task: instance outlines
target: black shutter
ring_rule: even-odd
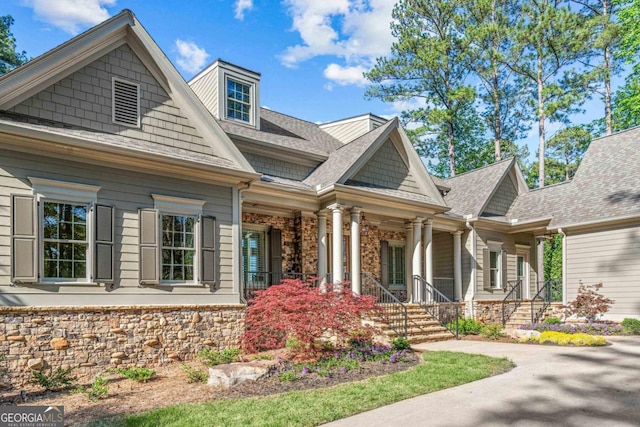
[[[270,242],[270,261],[269,270],[271,273],[271,284],[280,284],[282,277],[282,231],[271,227],[269,236]]]

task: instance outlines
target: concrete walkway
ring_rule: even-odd
[[[462,341],[450,341],[418,345],[423,350],[442,350],[482,354],[499,357],[509,357],[518,366],[507,373],[475,382],[410,399],[328,424],[328,426],[386,426],[457,426],[577,426],[581,427],[600,426],[640,426],[640,337],[613,337],[607,340],[613,344],[606,347],[579,348]]]

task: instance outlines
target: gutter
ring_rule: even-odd
[[[563,297],[563,304],[567,305],[567,235],[562,228],[558,228],[558,232],[562,237],[562,275]]]

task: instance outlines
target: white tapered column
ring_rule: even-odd
[[[318,225],[318,264],[317,268],[318,276],[323,284],[326,282],[327,268],[327,213],[322,211],[317,213]]]
[[[407,301],[413,302],[413,291],[412,268],[413,264],[412,255],[412,250],[413,246],[412,242],[413,238],[413,223],[406,223],[405,226],[406,245],[405,256],[405,278],[407,293]]]
[[[420,275],[422,268],[422,224],[423,218],[417,217],[412,221],[413,229],[413,236],[411,249],[412,259],[412,274]],[[418,301],[422,301],[420,300],[424,297],[419,290],[414,290],[418,293],[413,297]],[[410,279],[413,284],[413,277],[412,275]]]
[[[361,208],[355,207],[351,209],[351,251],[351,281],[352,291],[357,295],[361,294],[361,259],[360,236],[360,218]]]
[[[461,239],[462,231],[457,231],[452,233],[453,237],[454,260],[454,300],[458,301],[462,299],[462,273],[461,250]]]
[[[425,279],[429,284],[434,285],[433,281],[434,279],[433,256],[433,245],[432,240],[433,220],[428,218],[424,224],[423,235],[424,247],[424,251]]]
[[[333,231],[332,236],[332,280],[334,284],[342,283],[344,274],[343,265],[343,212],[344,206],[337,204],[333,204],[327,207],[332,210],[332,227]]]

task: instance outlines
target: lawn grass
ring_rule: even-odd
[[[350,383],[323,389],[290,392],[268,397],[229,400],[171,406],[146,413],[130,416],[125,419],[113,420],[111,425],[146,426],[312,426],[328,422],[420,395],[474,381],[507,371],[515,365],[509,359],[450,352],[429,352],[423,354],[424,363],[408,370],[355,383]],[[106,419],[91,425],[110,425]]]

